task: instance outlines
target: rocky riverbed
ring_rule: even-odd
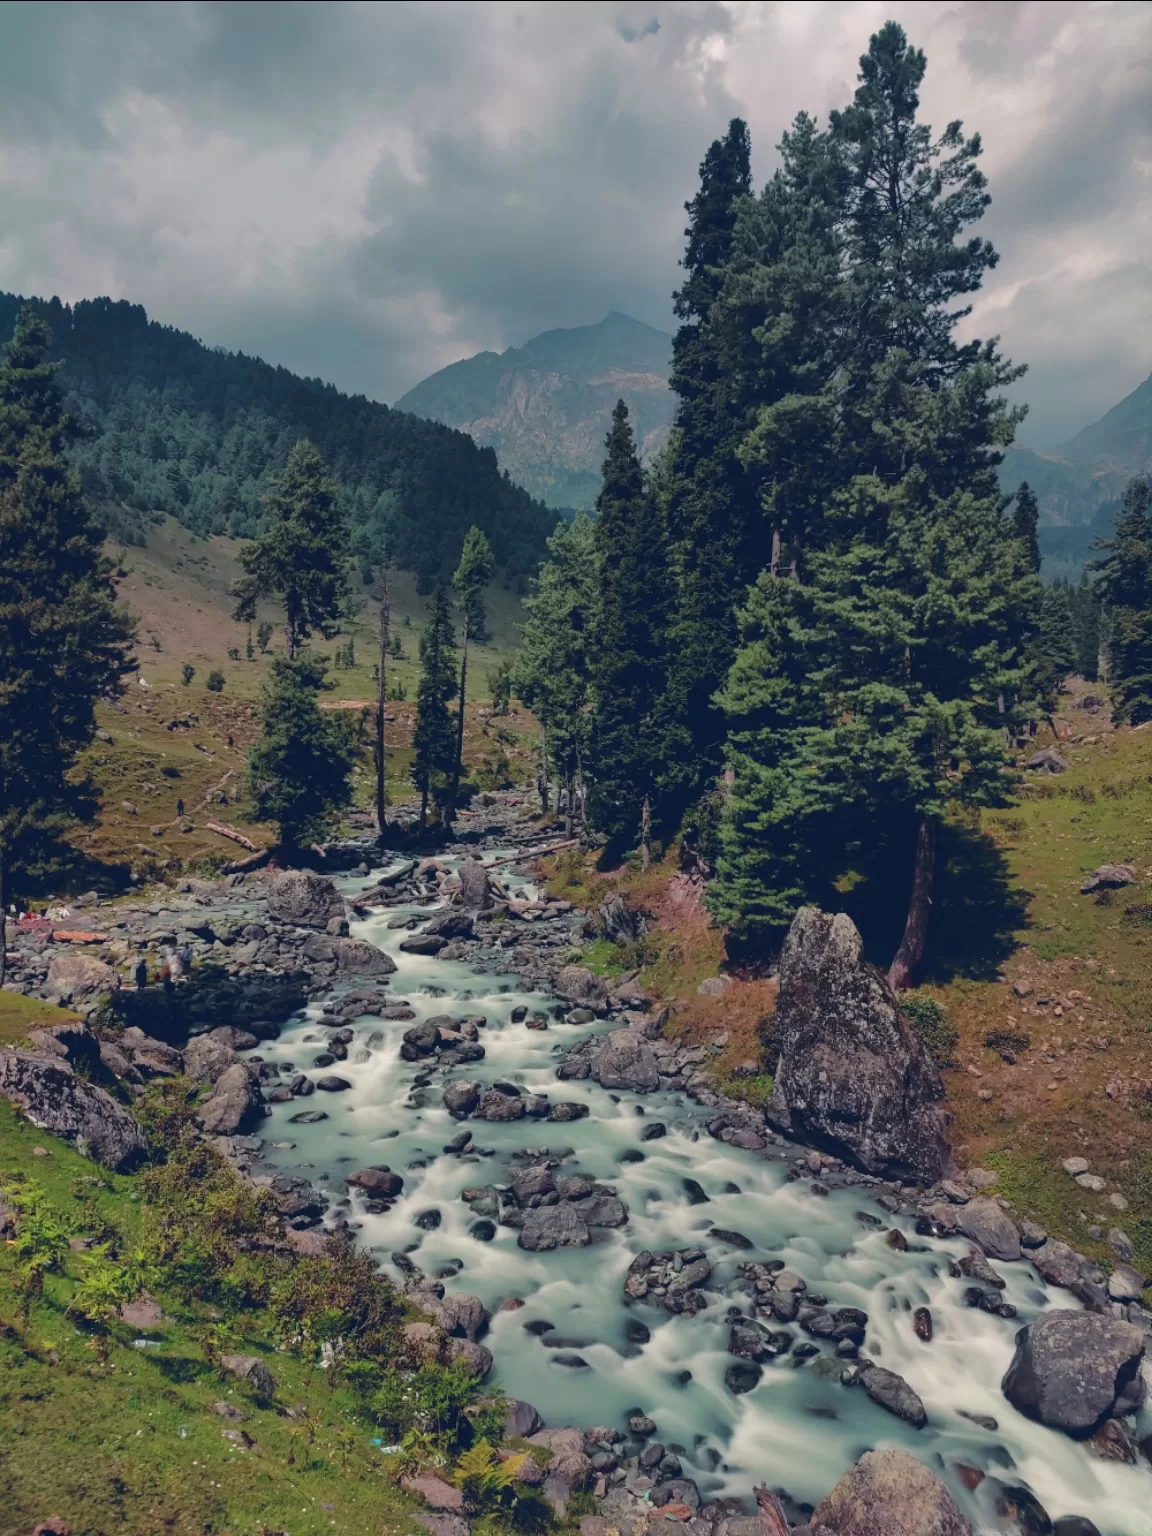
[[[768,1116],[715,1092],[705,1047],[679,1047],[634,981],[608,987],[576,963],[586,916],[538,897],[523,859],[533,840],[509,797],[475,817],[470,840],[430,859],[396,858],[338,879],[260,871],[186,886],[161,901],[107,908],[107,941],[73,954],[34,930],[17,935],[16,984],[85,1008],[110,982],[92,967],[125,964],[146,946],[190,944],[197,964],[190,983],[101,1006],[101,1068],[129,1084],[182,1068],[212,1086],[200,1120],[246,1175],[274,1189],[292,1242],[305,1249],[343,1225],[413,1292],[428,1318],[410,1347],[466,1360],[509,1393],[511,1427],[553,1450],[544,1492],[559,1508],[583,1485],[600,1501],[585,1536],[687,1524],[697,1536],[752,1536],[754,1482],[779,1491],[779,1520],[836,1533],[1058,1530],[1060,1536],[1149,1536],[1152,1486],[1142,1368],[1150,1320],[1122,1229],[1114,1233],[1115,1270],[1108,1276],[988,1198],[989,1175],[947,1167],[935,1087],[872,978],[853,961],[851,936],[810,921],[782,978],[781,1004],[797,1042]],[[832,1041],[837,1052],[871,1050],[869,1104],[822,1089],[811,1060]],[[52,1056],[57,1075],[90,1046],[60,1038],[5,1057]],[[449,1490],[426,1489],[441,1536],[463,1536]],[[887,1072],[912,1096],[898,1115],[883,1098]],[[102,1091],[76,1072],[73,1098]],[[866,1492],[872,1524],[852,1523]],[[84,908],[94,930],[105,908]]]

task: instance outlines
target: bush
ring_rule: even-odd
[[[229,659],[235,662],[238,662],[240,658],[240,652],[238,647],[230,647],[227,652]]]
[[[941,1005],[932,997],[911,995],[901,1000],[901,1010],[920,1036],[928,1053],[938,1066],[954,1066],[953,1054],[958,1042],[958,1033],[949,1021]]]
[[[181,681],[184,686],[188,686],[193,679],[196,673],[196,668],[192,665],[188,663],[183,663],[181,671]]]
[[[206,680],[206,687],[209,691],[218,692],[223,691],[225,683],[224,674],[218,670],[213,670],[208,676]]]

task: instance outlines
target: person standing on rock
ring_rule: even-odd
[[[136,987],[138,991],[144,991],[147,985],[148,975],[148,969],[146,957],[141,955],[138,959],[134,969],[134,978]]]
[[[176,805],[177,818],[181,820],[184,816],[184,803],[182,798],[178,798]]]
[[[179,983],[183,978],[183,967],[180,953],[171,944],[165,947],[166,966],[171,983]]]
[[[190,944],[186,943],[179,951],[179,959],[181,967],[181,979],[188,981],[192,964],[192,948]]]

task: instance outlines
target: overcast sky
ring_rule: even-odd
[[[704,149],[736,113],[750,120],[757,187],[774,169],[778,136],[800,108],[821,115],[850,99],[869,34],[892,15],[929,54],[923,116],[938,127],[956,116],[983,135],[993,203],[983,227],[1003,255],[976,308],[975,333],[999,333],[1010,356],[1031,366],[1022,392],[1033,408],[1021,440],[1047,447],[1091,421],[1142,381],[1152,365],[1149,248],[1152,5],[1136,0],[1089,3],[708,3],[566,3],[210,4],[0,4],[0,288],[72,299],[105,293],[143,303],[154,318],[388,402],[448,361],[521,343],[543,329],[594,322],[614,308],[670,330],[684,215]]]

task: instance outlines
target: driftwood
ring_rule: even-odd
[[[246,858],[228,863],[223,869],[223,874],[240,874],[249,872],[262,867],[271,861],[273,849],[267,848],[257,852]]]
[[[791,1527],[777,1497],[764,1485],[754,1488],[758,1516],[760,1536],[791,1536]]]
[[[256,853],[260,851],[257,845],[250,839],[235,829],[214,821],[206,821],[204,825],[207,830],[222,836],[238,844],[252,853]]]
[[[580,838],[572,838],[541,848],[529,849],[494,860],[492,864],[484,866],[489,869],[497,867],[501,865],[518,863],[538,858],[573,847],[578,846]]]

